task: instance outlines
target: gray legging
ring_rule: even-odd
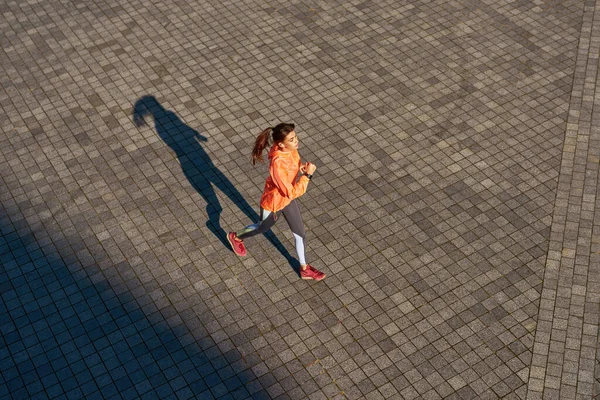
[[[304,227],[298,204],[294,198],[291,203],[277,213],[281,212],[284,216],[294,236],[297,254],[301,265],[306,265],[305,254],[305,249],[304,245],[305,235]],[[261,208],[261,221],[246,227],[237,233],[238,239],[245,239],[266,232],[272,228],[276,222],[277,218],[276,214]]]

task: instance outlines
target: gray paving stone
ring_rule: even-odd
[[[145,1],[66,4],[51,2],[10,2],[0,5],[1,42],[0,63],[0,262],[1,398],[110,397],[173,398],[579,398],[598,394],[598,217],[598,118],[596,105],[598,21],[595,2],[530,3],[325,1],[318,4],[202,1],[150,3]],[[250,256],[239,260],[225,244],[224,233],[257,219],[256,205],[267,169],[250,167],[248,154],[256,133],[282,119],[297,123],[302,156],[320,166],[316,178],[301,201],[311,261],[329,275],[317,285],[297,279],[292,241],[285,224],[277,224],[269,236],[248,241]],[[136,126],[132,118],[144,112],[146,125]]]

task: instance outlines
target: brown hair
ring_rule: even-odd
[[[290,123],[280,123],[274,127],[270,127],[264,130],[260,133],[256,139],[254,147],[252,153],[252,164],[254,165],[258,162],[264,162],[262,155],[263,151],[269,144],[269,134],[273,133],[272,134],[272,139],[275,144],[279,143],[284,141],[286,136],[295,129],[295,125]]]

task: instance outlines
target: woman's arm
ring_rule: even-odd
[[[299,169],[295,166],[280,159],[275,159],[271,162],[270,169],[270,174],[275,184],[283,196],[292,199],[299,197],[305,193],[307,188],[308,183],[310,180],[304,175],[297,179]]]

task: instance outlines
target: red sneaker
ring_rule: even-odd
[[[239,256],[245,256],[247,253],[245,246],[242,240],[238,238],[235,232],[230,232],[227,236],[228,241],[230,244],[235,254]]]
[[[307,280],[314,280],[319,281],[325,278],[326,274],[322,272],[319,271],[310,265],[307,265],[305,270],[300,269],[300,275],[302,279]]]

